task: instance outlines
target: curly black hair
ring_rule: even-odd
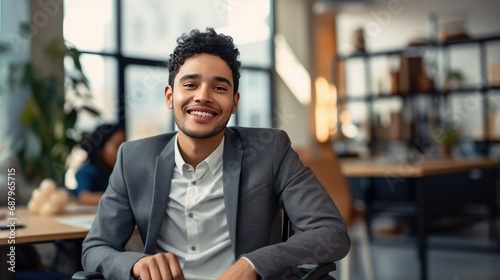
[[[232,37],[222,34],[217,34],[213,28],[207,27],[205,32],[201,32],[197,29],[192,30],[189,34],[184,33],[182,36],[177,39],[177,46],[168,59],[167,64],[169,71],[169,85],[173,87],[174,85],[174,78],[186,60],[194,55],[203,53],[215,55],[224,60],[228,65],[232,72],[232,76],[234,83],[234,94],[238,91],[241,63],[238,59],[240,53],[234,44]]]
[[[103,163],[102,154],[102,150],[107,141],[113,136],[113,134],[119,130],[123,130],[125,128],[121,125],[117,124],[111,124],[107,123],[99,126],[91,133],[86,136],[80,145],[85,152],[87,152],[89,162],[100,167]]]

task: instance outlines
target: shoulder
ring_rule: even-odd
[[[156,153],[160,152],[166,145],[169,142],[173,139],[177,132],[172,132],[145,138],[129,141],[123,143],[121,149],[123,149],[123,152],[142,153],[154,152]]]
[[[163,145],[171,140],[178,133],[176,132],[168,132],[170,133],[166,133],[154,136],[139,139],[130,141],[123,143],[124,146],[137,147],[145,146],[158,145]]]
[[[123,167],[136,168],[138,164],[141,165],[154,166],[156,159],[166,148],[169,142],[173,140],[177,132],[168,133],[146,138],[136,140],[128,141],[122,144],[119,149],[117,162],[119,162],[125,166]]]
[[[95,175],[99,173],[99,168],[94,165],[90,163],[86,163],[77,170],[76,174],[77,176],[82,175]]]
[[[226,134],[227,138],[226,147],[232,147],[241,152],[243,151],[245,156],[252,158],[257,157],[261,160],[278,159],[284,156],[287,151],[291,149],[291,142],[286,132],[282,130],[273,128],[256,128],[230,127]]]
[[[243,145],[248,144],[256,143],[257,142],[263,144],[269,144],[277,141],[280,142],[291,142],[286,132],[280,129],[272,128],[260,128],[244,127],[240,127],[234,126],[236,127],[228,127],[229,133],[227,134],[233,134],[238,137]]]

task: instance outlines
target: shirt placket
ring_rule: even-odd
[[[206,166],[205,162],[202,166],[198,166],[196,170],[191,169],[189,176],[190,177],[186,177],[188,181],[188,184],[186,196],[185,217],[186,217],[187,241],[187,259],[191,259],[189,257],[190,254],[196,254],[200,253],[200,241],[198,223],[197,219],[198,215],[196,206],[202,198],[201,197],[203,194],[198,185],[201,178],[206,171]]]

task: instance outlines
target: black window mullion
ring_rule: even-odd
[[[275,14],[276,8],[276,4],[274,0],[271,0],[270,4],[271,6],[271,29],[270,44],[271,62],[271,66],[268,70],[268,74],[270,78],[270,86],[269,99],[271,111],[271,126],[274,128],[278,127],[278,121],[275,115],[276,110],[275,106],[276,102],[276,98],[274,93],[276,92],[276,87],[274,71],[275,67],[275,43],[273,39],[276,35],[276,18]]]
[[[116,48],[116,55],[118,67],[117,87],[118,101],[118,116],[119,124],[123,126],[126,131],[126,119],[125,84],[125,70],[126,66],[122,52],[123,37],[122,34],[123,27],[122,26],[122,14],[123,6],[121,0],[115,0],[115,9],[116,29],[116,41],[117,39]]]

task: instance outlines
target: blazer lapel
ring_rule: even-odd
[[[175,163],[174,154],[175,137],[172,137],[161,153],[156,159],[154,177],[155,175],[152,202],[149,220],[148,231],[144,252],[148,254],[154,254],[159,233],[162,225],[166,210]]]
[[[224,198],[229,234],[234,255],[238,258],[237,243],[237,213],[238,207],[239,187],[241,167],[243,156],[243,152],[241,149],[241,143],[237,134],[229,128],[226,129],[225,138],[223,160],[223,184]]]

